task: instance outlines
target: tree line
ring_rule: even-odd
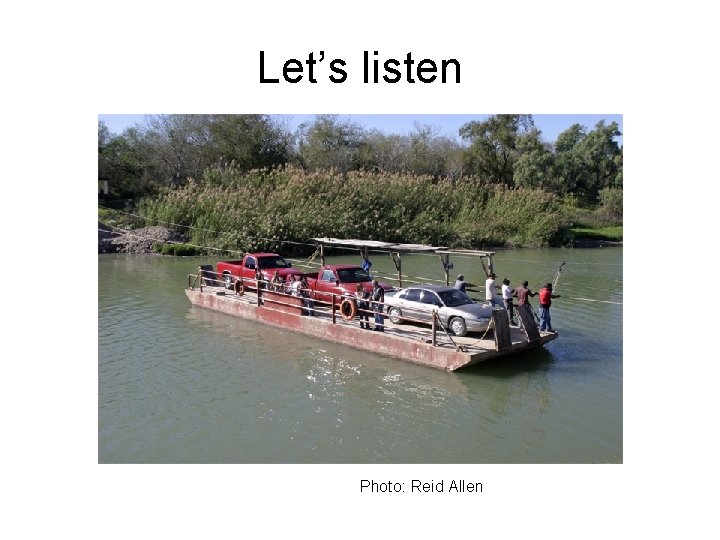
[[[288,167],[310,173],[331,169],[342,176],[355,172],[383,175],[406,175],[428,177],[435,183],[447,182],[453,185],[462,179],[471,178],[480,185],[539,190],[552,194],[577,206],[591,209],[604,204],[617,219],[622,218],[622,148],[615,139],[621,134],[616,123],[599,122],[591,129],[579,124],[572,125],[551,142],[544,140],[531,115],[498,115],[464,124],[459,131],[460,141],[442,136],[431,126],[417,124],[409,135],[386,134],[331,115],[321,115],[292,131],[277,118],[266,115],[171,115],[149,116],[144,123],[127,129],[122,134],[112,134],[101,120],[98,125],[98,179],[108,181],[112,197],[134,198],[166,192],[168,188],[180,188],[191,182],[203,182],[207,171],[232,167],[234,174]]]

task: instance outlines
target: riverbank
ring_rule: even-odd
[[[156,253],[155,245],[187,241],[184,236],[165,227],[159,226],[153,226],[141,228],[130,231],[118,229],[98,221],[98,253],[132,253],[137,254]]]
[[[188,242],[185,236],[163,226],[153,226],[135,229],[131,231],[120,229],[98,222],[98,253],[126,253],[141,254],[158,253],[157,244],[163,245]],[[575,239],[566,247],[579,248],[598,248],[623,245],[623,241],[614,241],[588,237]]]

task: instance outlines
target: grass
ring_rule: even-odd
[[[612,226],[601,226],[597,227],[579,226],[571,228],[571,232],[576,239],[587,239],[613,241],[622,241],[623,237],[623,229],[622,225],[614,225]]]

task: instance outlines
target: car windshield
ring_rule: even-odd
[[[337,271],[340,281],[344,283],[355,283],[371,281],[371,277],[366,271],[361,268],[349,268],[345,269],[340,269]]]
[[[278,268],[288,268],[291,266],[281,256],[277,256],[275,257],[264,257],[259,259],[259,264],[261,269]]]
[[[445,305],[449,307],[454,307],[474,303],[472,299],[465,293],[459,290],[455,289],[449,289],[451,290],[439,291],[438,290],[438,294]]]

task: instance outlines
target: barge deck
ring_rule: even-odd
[[[492,317],[496,330],[483,335],[451,336],[439,328],[409,323],[397,325],[385,318],[385,332],[375,332],[361,329],[357,320],[348,321],[342,318],[337,308],[317,306],[313,316],[303,315],[302,299],[281,293],[263,290],[260,299],[255,292],[248,291],[241,295],[217,286],[204,286],[196,287],[190,285],[184,290],[192,305],[257,322],[390,357],[447,371],[452,371],[540,347],[556,338],[556,332],[539,332],[528,310],[528,332],[523,327],[509,326],[505,310],[498,311],[498,318]]]

